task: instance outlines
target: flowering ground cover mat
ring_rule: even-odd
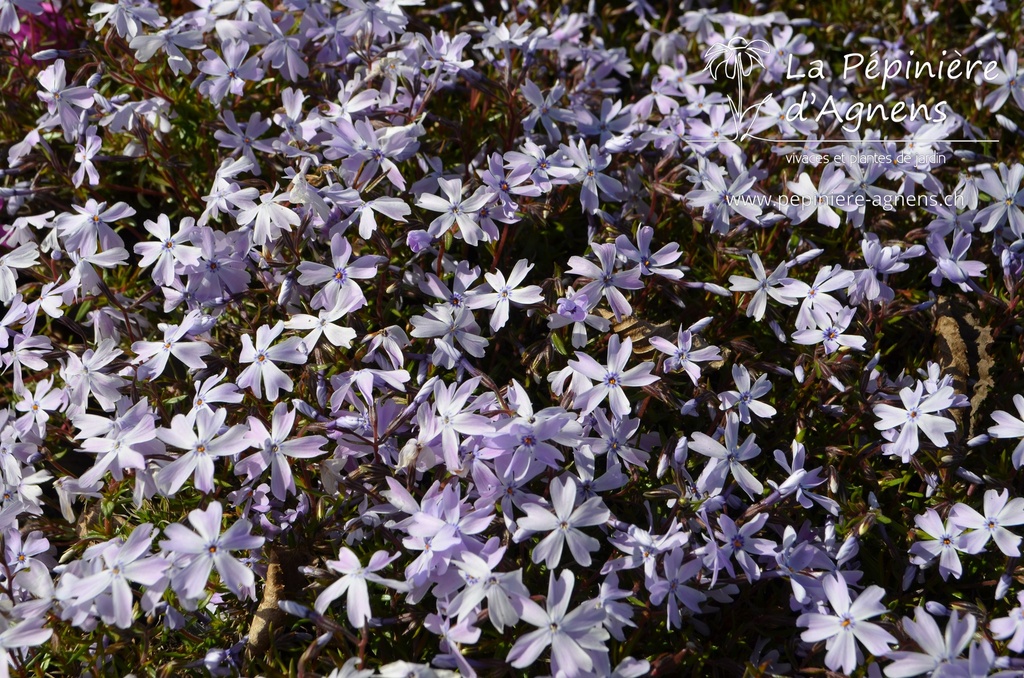
[[[0,0],[0,676],[18,676],[666,676],[1024,676],[1024,478],[1024,184],[1024,10],[1013,0],[815,2],[411,0]]]

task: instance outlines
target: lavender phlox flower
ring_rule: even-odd
[[[355,189],[345,189],[330,193],[331,198],[340,208],[352,210],[351,214],[342,222],[341,226],[347,226],[353,223],[358,223],[358,235],[365,240],[369,240],[378,227],[376,215],[381,214],[399,223],[406,223],[406,217],[411,213],[411,209],[407,203],[399,197],[381,196],[365,201]]]
[[[304,364],[307,360],[307,353],[302,339],[298,337],[289,337],[276,345],[270,345],[285,329],[283,321],[278,321],[272,328],[267,325],[262,325],[257,329],[255,345],[248,333],[241,336],[242,348],[239,358],[239,363],[248,365],[238,376],[235,383],[242,389],[250,389],[257,398],[263,398],[263,388],[266,388],[266,397],[271,401],[276,400],[280,390],[292,391],[294,385],[292,379],[279,368],[276,363]]]
[[[468,618],[486,598],[489,619],[499,633],[503,633],[505,626],[514,626],[519,620],[524,599],[529,599],[530,594],[522,581],[522,569],[511,572],[495,572],[494,568],[498,566],[505,551],[503,546],[486,559],[469,552],[462,553],[455,563],[466,586],[451,600],[448,613],[462,620]]]
[[[47,12],[41,0],[3,0],[0,4],[0,32],[12,37],[19,37],[23,36],[20,12],[25,12],[34,16],[38,16]],[[5,656],[0,663],[6,665],[7,661]]]
[[[792,525],[787,525],[784,531],[782,540],[779,544],[774,555],[776,567],[772,574],[789,579],[793,594],[793,600],[802,605],[806,605],[816,600],[821,600],[824,596],[820,581],[812,572],[817,569],[829,569],[833,567],[832,561],[821,548],[808,542],[806,534],[798,534]]]
[[[137,35],[129,41],[129,47],[135,51],[135,58],[140,62],[147,62],[159,51],[165,52],[168,64],[175,76],[191,74],[192,69],[192,63],[181,50],[185,49],[194,50],[202,49],[204,45],[201,31],[195,30],[183,30],[183,25],[174,25],[168,28],[152,33]]]
[[[209,97],[214,105],[218,106],[228,92],[237,96],[243,95],[245,81],[257,81],[263,78],[264,71],[258,66],[259,60],[257,56],[246,59],[249,51],[249,44],[243,40],[228,40],[222,45],[223,57],[219,56],[212,50],[204,50],[203,55],[206,60],[198,65],[198,69],[208,76],[199,86],[200,92]]]
[[[212,352],[212,347],[205,343],[188,339],[197,329],[197,322],[201,314],[198,310],[188,313],[179,325],[159,324],[165,335],[163,341],[138,341],[132,344],[131,350],[138,355],[134,362],[139,365],[137,373],[140,378],[151,381],[162,374],[171,354],[191,369],[202,369],[207,366],[203,359]]]
[[[411,156],[418,148],[416,137],[423,129],[415,125],[399,126],[388,126],[378,129],[374,128],[368,120],[351,121],[342,117],[335,122],[323,127],[330,135],[324,157],[331,159],[343,158],[341,167],[348,184],[357,189],[367,186],[376,175],[378,170],[383,170],[384,175],[395,188],[402,191],[406,190],[406,183],[396,163]]]
[[[912,556],[911,562],[917,565],[924,565],[938,557],[940,574],[944,582],[951,573],[958,580],[962,573],[962,566],[957,551],[966,551],[961,542],[962,528],[956,526],[954,520],[949,520],[944,524],[936,510],[928,508],[925,513],[915,517],[915,523],[920,530],[927,535],[930,539],[916,541],[911,547],[910,552]]]
[[[476,245],[482,237],[486,242],[489,238],[476,221],[472,218],[472,214],[491,201],[493,194],[487,187],[480,187],[468,198],[463,198],[464,189],[461,179],[452,179],[438,178],[438,185],[446,197],[444,198],[428,193],[421,194],[416,201],[417,206],[427,210],[443,213],[431,222],[427,232],[433,237],[439,237],[448,231],[457,223],[462,237],[469,245]]]
[[[573,348],[582,348],[586,346],[588,338],[586,329],[588,325],[603,333],[608,331],[611,325],[608,319],[596,314],[590,313],[589,309],[596,306],[582,290],[575,292],[571,286],[566,291],[566,295],[557,301],[557,312],[548,316],[548,325],[550,329],[558,329],[572,324],[571,336]]]
[[[75,437],[83,439],[81,451],[98,455],[92,467],[80,476],[79,481],[84,486],[92,485],[103,478],[109,469],[115,480],[122,480],[125,471],[131,469],[141,470],[146,468],[148,456],[163,454],[164,444],[157,440],[156,418],[149,408],[147,399],[143,398],[114,421],[109,429],[101,433],[84,423],[91,415],[81,415],[74,420],[76,426],[83,430]]]
[[[569,570],[563,570],[559,578],[551,571],[545,610],[531,600],[523,601],[522,619],[538,629],[518,638],[506,659],[514,668],[525,668],[532,665],[547,646],[551,646],[552,675],[560,672],[568,678],[574,678],[593,667],[593,661],[589,652],[606,652],[605,642],[609,636],[602,623],[606,614],[602,608],[586,604],[569,611],[569,605],[575,582],[575,575]]]
[[[233,382],[221,383],[227,374],[227,370],[222,370],[219,374],[212,376],[201,382],[196,380],[195,385],[196,394],[193,400],[193,408],[212,410],[211,404],[223,403],[236,404],[242,402],[244,395]]]
[[[246,482],[251,482],[262,475],[267,468],[271,468],[271,489],[274,497],[284,501],[289,494],[295,494],[296,487],[289,459],[309,459],[326,453],[321,449],[329,442],[326,437],[318,435],[307,435],[290,439],[297,411],[289,409],[286,403],[279,403],[274,407],[270,432],[257,417],[248,417],[248,431],[244,433],[244,440],[258,452],[235,463],[235,475],[246,475]]]
[[[735,407],[739,413],[740,421],[745,424],[750,424],[750,413],[762,418],[771,418],[778,412],[774,407],[758,400],[772,389],[772,385],[768,380],[768,373],[762,373],[752,385],[750,375],[746,368],[741,365],[734,363],[731,369],[733,379],[737,390],[724,392],[719,394],[720,403],[720,410],[730,410]]]
[[[650,120],[655,106],[662,117],[662,121],[673,116],[681,104],[677,99],[682,97],[681,93],[674,87],[674,84],[658,76],[653,78],[650,87],[650,91],[640,98],[633,104],[631,112],[634,120]],[[640,3],[630,3],[636,5]],[[679,120],[677,116],[674,120]],[[642,1],[646,4],[646,0]]]
[[[495,18],[486,18],[482,24],[485,31],[481,46],[487,48],[506,51],[513,50],[533,51],[538,40],[547,34],[546,28],[538,28],[530,31],[532,25],[528,20],[520,23],[501,23]]]
[[[565,94],[565,86],[558,81],[545,96],[540,89],[534,82],[527,78],[519,91],[533,108],[523,121],[523,129],[527,134],[532,133],[538,121],[542,123],[552,143],[558,143],[562,138],[562,133],[559,129],[557,123],[570,121],[572,117],[571,112],[558,106]]]
[[[194,478],[195,489],[208,494],[214,490],[214,460],[219,457],[236,455],[249,447],[249,441],[244,438],[248,428],[243,425],[224,427],[228,412],[224,407],[212,411],[208,409],[193,409],[187,414],[174,415],[171,428],[159,428],[156,433],[158,438],[171,447],[188,451],[157,471],[155,481],[158,489],[164,496],[174,496],[191,474]]]
[[[405,363],[403,349],[409,345],[409,340],[403,329],[395,324],[367,335],[360,341],[365,344],[369,344],[365,355],[362,359],[363,363],[374,361],[383,369],[401,369]]]
[[[382,666],[375,672],[367,672],[367,675],[372,675],[381,678],[458,678],[459,674],[456,672],[434,667],[430,665],[403,661],[395,661]],[[332,673],[330,678],[350,678],[347,674],[337,677]]]
[[[857,645],[857,640],[874,656],[885,656],[890,650],[889,645],[898,643],[895,637],[876,624],[866,621],[887,611],[880,601],[886,592],[879,586],[868,586],[855,601],[851,601],[846,578],[837,574],[823,577],[822,586],[834,614],[806,613],[798,617],[797,624],[808,628],[801,635],[802,641],[810,643],[826,641],[827,652],[825,659],[826,666],[835,671],[851,673],[860,662],[860,651]]]
[[[909,266],[905,260],[923,255],[926,251],[924,245],[913,245],[904,251],[898,246],[882,246],[877,235],[867,232],[861,244],[862,250],[867,268],[854,271],[855,280],[848,291],[851,303],[858,304],[864,300],[873,301],[877,299],[888,302],[894,298],[894,291],[885,283],[890,274],[907,270]]]
[[[54,382],[53,376],[36,381],[34,393],[23,385],[19,393],[20,400],[15,403],[15,410],[24,413],[17,420],[14,427],[23,435],[34,429],[40,437],[45,437],[46,427],[51,412],[56,411],[65,403],[65,395],[63,389],[53,388]]]
[[[824,347],[826,356],[835,353],[841,347],[847,347],[854,350],[865,350],[866,338],[858,335],[844,334],[855,317],[856,309],[851,307],[841,307],[837,314],[829,312],[820,318],[816,315],[813,319],[816,327],[801,330],[793,333],[792,338],[795,343],[803,345],[811,345],[821,343]]]
[[[600,267],[580,256],[570,256],[567,273],[587,278],[591,280],[579,292],[585,295],[592,305],[596,305],[599,298],[604,295],[617,320],[632,313],[632,308],[621,289],[630,290],[641,289],[645,286],[641,279],[641,270],[639,266],[623,271],[616,272],[616,245],[612,243],[591,243],[591,247],[599,262]]]
[[[651,244],[655,230],[649,226],[642,226],[637,229],[635,246],[626,235],[617,236],[615,243],[618,253],[625,257],[628,261],[638,263],[643,276],[658,275],[673,280],[681,280],[684,275],[682,268],[678,267],[668,268],[680,258],[682,254],[677,243],[671,242],[655,252],[651,253]]]
[[[49,540],[44,537],[41,531],[35,530],[23,536],[19,530],[14,528],[8,528],[4,534],[4,558],[8,568],[14,573],[30,569],[35,565],[50,568],[55,564],[49,554],[51,550]]]
[[[974,277],[981,277],[988,265],[980,261],[966,259],[972,240],[972,235],[958,230],[954,230],[952,249],[948,247],[943,237],[933,233],[928,240],[928,249],[936,261],[936,267],[930,272],[932,285],[937,287],[941,286],[943,278],[960,287],[963,292],[971,292],[973,284],[970,279]],[[1024,224],[1024,215],[1022,215],[1022,224]]]
[[[565,296],[558,299],[556,306],[557,314],[574,322],[583,322],[587,317],[587,311],[590,301],[586,294],[579,292],[574,292],[571,287],[567,289]]]
[[[38,245],[34,243],[26,243],[0,257],[0,303],[9,305],[17,293],[17,277],[16,270],[30,267],[38,264],[39,250]]]
[[[280,204],[291,200],[288,192],[278,193],[278,185],[269,192],[260,195],[260,202],[253,207],[241,209],[237,216],[238,226],[246,226],[252,223],[252,238],[255,245],[262,246],[276,241],[282,233],[291,231],[292,227],[300,225],[301,219],[295,211]]]
[[[462,462],[459,456],[459,434],[466,435],[486,434],[493,431],[493,427],[489,420],[482,416],[468,411],[467,402],[479,383],[480,378],[471,378],[460,385],[454,384],[447,386],[439,381],[434,384],[434,404],[440,424],[440,431],[445,462],[450,472],[456,473],[462,469]]]
[[[298,266],[299,276],[298,281],[299,285],[324,285],[313,297],[311,303],[314,308],[331,308],[342,302],[349,303],[353,300],[358,300],[358,304],[351,305],[353,311],[365,305],[365,297],[355,280],[372,279],[377,275],[377,266],[383,263],[382,257],[374,255],[364,255],[350,261],[353,251],[350,244],[343,234],[337,232],[331,239],[332,266],[303,260]]]
[[[895,651],[887,654],[887,658],[897,660],[885,668],[884,673],[888,678],[907,678],[925,673],[935,678],[943,678],[957,676],[975,676],[967,659],[962,659],[961,655],[974,637],[977,621],[971,614],[965,613],[962,617],[956,613],[951,614],[944,633],[932,617],[923,607],[916,607],[914,620],[904,617],[902,624],[904,632],[915,641],[923,652]]]
[[[1003,410],[997,410],[992,413],[992,417],[997,424],[988,428],[988,434],[998,439],[1015,438],[1021,438],[1010,456],[1015,469],[1019,469],[1024,462],[1024,395],[1017,394],[1012,398],[1018,412],[1019,418]]]
[[[476,672],[463,655],[462,650],[462,645],[473,645],[480,639],[481,630],[473,626],[471,620],[463,620],[453,624],[453,620],[446,616],[431,613],[424,619],[424,628],[440,637],[439,648],[441,653],[434,656],[433,664],[439,666],[453,666],[457,668],[461,675],[471,678],[477,677]]]
[[[997,168],[999,173],[990,167],[983,170],[981,179],[977,181],[977,188],[992,198],[992,203],[977,213],[974,221],[980,225],[980,232],[987,233],[1007,222],[1016,237],[1024,237],[1024,188],[1020,185],[1024,177],[1024,165],[1017,163],[1008,168],[1005,164],[1000,163]]]
[[[81,281],[72,275],[68,280],[61,282],[61,279],[43,284],[36,303],[39,309],[52,318],[58,318],[64,315],[63,307],[72,303],[76,298]],[[2,290],[4,274],[4,259],[0,256],[0,288]]]
[[[430,491],[421,502],[421,509],[409,518],[396,524],[394,529],[404,529],[414,539],[422,540],[425,548],[429,549],[443,541],[451,544],[441,568],[435,573],[439,576],[449,573],[441,589],[455,588],[458,584],[458,579],[448,567],[458,554],[467,550],[485,555],[489,548],[498,545],[497,541],[482,544],[477,536],[489,527],[494,516],[492,503],[486,502],[475,508],[461,497],[461,489],[455,485],[450,485],[439,491]]]
[[[190,240],[200,249],[201,255],[199,262],[196,266],[186,267],[184,272],[188,277],[187,291],[195,295],[198,301],[214,301],[224,296],[225,292],[232,295],[241,293],[248,288],[250,277],[247,267],[247,256],[249,249],[250,239],[248,234],[240,231],[225,233],[214,230],[210,227],[197,227],[193,233]]]
[[[843,308],[841,302],[829,293],[847,288],[854,283],[855,277],[852,271],[843,270],[840,265],[822,267],[811,285],[791,278],[784,279],[781,294],[795,300],[802,300],[798,313],[796,326],[798,330],[810,329],[827,321],[829,315],[838,316]]]
[[[712,102],[724,100],[719,97],[692,103],[688,109],[691,113],[695,107],[702,112],[707,112],[708,118],[706,122],[702,118],[693,117],[689,122],[690,130],[689,143],[700,155],[707,156],[717,150],[727,157],[739,156],[742,152],[734,142],[740,134],[739,121],[727,104]]]
[[[357,335],[356,331],[352,328],[340,326],[336,322],[348,316],[353,311],[352,304],[357,301],[351,298],[347,304],[342,300],[332,308],[321,309],[317,316],[306,314],[294,314],[284,324],[285,329],[309,332],[301,339],[306,353],[311,353],[322,336],[326,336],[329,343],[336,347],[349,348]]]
[[[729,281],[731,285],[730,290],[734,292],[755,292],[747,307],[746,315],[759,321],[763,318],[767,305],[768,296],[788,306],[795,305],[795,301],[784,294],[783,282],[786,278],[789,267],[788,262],[781,262],[770,275],[766,273],[758,253],[749,254],[748,260],[754,274],[753,279],[735,275],[730,276]]]
[[[645,578],[649,581],[656,577],[656,571],[660,556],[673,550],[680,549],[688,543],[690,533],[682,531],[682,526],[673,519],[663,534],[654,534],[634,524],[628,525],[625,532],[618,531],[607,541],[625,554],[623,558],[609,560],[602,568],[602,574],[628,569],[643,567]]]
[[[66,392],[69,404],[66,414],[71,416],[86,409],[88,398],[91,394],[105,411],[113,411],[116,401],[120,399],[120,388],[128,384],[124,379],[102,372],[122,353],[112,339],[104,339],[95,349],[87,349],[81,358],[72,352],[67,353],[67,362],[60,370],[60,375],[66,385]]]
[[[761,570],[753,556],[770,557],[776,553],[776,544],[770,540],[754,536],[763,528],[768,518],[767,514],[762,513],[740,526],[723,513],[718,518],[719,530],[714,531],[714,538],[719,541],[713,541],[696,551],[702,558],[704,566],[712,571],[712,587],[715,584],[719,571],[725,569],[731,577],[736,575],[731,561],[734,558],[750,581],[755,581],[761,577]]]
[[[669,356],[665,361],[664,366],[665,370],[669,371],[684,370],[695,386],[700,376],[700,362],[722,360],[719,347],[715,346],[707,346],[697,349],[693,348],[695,330],[691,327],[685,330],[680,324],[675,345],[662,337],[654,336],[650,337],[649,342],[653,347]]]
[[[579,528],[604,524],[610,517],[610,512],[599,497],[588,499],[577,508],[575,483],[570,477],[553,480],[549,486],[553,513],[539,504],[528,504],[523,507],[526,515],[518,519],[518,529],[513,537],[516,542],[522,542],[536,532],[549,532],[533,549],[532,558],[534,563],[545,562],[550,569],[558,566],[564,545],[568,545],[575,561],[580,565],[589,566],[592,561],[590,553],[600,548],[600,541],[587,535]]]
[[[580,196],[582,206],[585,211],[592,214],[597,212],[599,207],[599,194],[610,200],[619,200],[623,192],[622,183],[603,172],[611,163],[611,156],[599,150],[596,145],[592,145],[588,153],[584,140],[580,139],[576,145],[562,146],[562,150],[572,161],[577,168],[577,180],[583,183]]]
[[[795,203],[790,209],[789,216],[794,224],[802,223],[815,213],[818,222],[834,229],[840,225],[840,218],[835,208],[848,212],[855,210],[855,205],[847,199],[852,183],[846,178],[846,174],[834,164],[828,164],[824,170],[817,187],[806,172],[802,173],[796,182],[788,182],[788,188],[796,196]]]
[[[533,169],[529,179],[539,188],[542,193],[548,193],[557,185],[563,185],[571,183],[578,172],[566,155],[561,155],[558,151],[549,153],[529,139],[525,139],[519,150],[506,152],[504,156],[507,168],[513,171],[525,165]]]
[[[669,552],[664,561],[664,579],[656,576],[647,585],[650,595],[651,605],[659,605],[667,599],[667,628],[682,628],[682,617],[680,611],[680,604],[694,613],[701,613],[701,603],[706,600],[705,594],[690,586],[684,584],[690,581],[703,569],[701,559],[692,559],[684,562],[685,554],[683,548],[676,548]]]
[[[618,465],[620,459],[629,465],[645,469],[650,457],[649,453],[637,447],[636,439],[641,423],[639,419],[615,416],[608,417],[602,408],[596,408],[592,414],[597,437],[582,438],[581,443],[587,447],[593,456],[606,456],[606,465],[611,466]]]
[[[575,472],[577,481],[577,499],[581,501],[624,487],[629,481],[629,477],[623,472],[621,463],[615,462],[610,464],[606,463],[604,473],[598,477],[596,465],[596,460],[592,454],[588,454],[583,450],[574,451]]]
[[[206,204],[204,211],[196,223],[199,226],[205,226],[210,219],[219,217],[221,212],[234,214],[241,209],[255,207],[254,199],[259,196],[259,190],[254,187],[242,187],[237,183],[230,180],[243,173],[254,169],[254,162],[247,157],[243,156],[236,159],[225,159],[217,170],[214,182],[208,195],[203,196],[203,200]]]
[[[580,135],[592,137],[597,135],[599,145],[603,147],[614,135],[625,132],[632,126],[631,107],[630,103],[625,105],[619,100],[613,101],[608,98],[603,98],[600,108],[596,114],[587,109],[580,109],[575,117],[575,123]]]
[[[519,286],[534,266],[525,259],[521,259],[515,265],[507,279],[499,270],[483,274],[491,291],[479,293],[479,308],[493,308],[489,327],[495,333],[507,323],[509,315],[509,308],[512,303],[518,306],[543,303],[544,299],[541,293],[541,289],[538,285]]]
[[[986,80],[999,86],[984,98],[984,105],[988,110],[995,112],[999,110],[1011,95],[1019,108],[1024,110],[1024,68],[1020,68],[1018,64],[1018,56],[1016,50],[1011,49],[1004,52],[1001,56],[1001,68],[996,68],[991,81],[986,71]]]
[[[950,205],[945,204],[945,199],[937,204],[926,208],[928,212],[934,214],[935,218],[928,224],[927,228],[930,233],[936,233],[943,237],[957,229],[971,234],[975,229],[974,222],[978,211],[971,209],[963,209],[960,196],[956,196],[954,204]]]
[[[342,0],[341,4],[349,10],[342,14],[336,24],[337,31],[343,35],[352,37],[361,32],[368,32],[376,38],[390,38],[404,30],[408,20],[401,8],[402,2],[379,3],[362,0]]]
[[[989,623],[989,628],[996,639],[1003,640],[1010,639],[1006,647],[1013,652],[1020,653],[1024,652],[1024,591],[1017,593],[1018,606],[1012,609],[1008,616],[992,619]]]
[[[711,218],[713,233],[725,234],[729,232],[731,218],[737,214],[752,222],[758,222],[763,210],[752,194],[752,188],[757,178],[745,170],[727,183],[725,170],[717,165],[711,164],[703,176],[702,187],[688,192],[685,197],[692,206],[701,208],[706,216]]]
[[[303,50],[306,40],[306,33],[301,29],[296,33],[290,32],[296,21],[296,17],[289,13],[282,13],[277,23],[268,7],[260,3],[253,3],[253,23],[265,35],[267,42],[260,54],[261,62],[278,70],[284,78],[291,82],[306,78],[309,74],[309,68],[305,61]]]
[[[905,387],[899,393],[903,405],[903,409],[884,403],[876,404],[873,408],[874,414],[880,418],[875,424],[877,430],[899,429],[899,433],[894,441],[883,446],[887,454],[897,456],[905,463],[909,463],[911,456],[919,449],[918,430],[922,430],[936,447],[943,448],[947,445],[946,435],[956,430],[955,422],[938,414],[952,406],[954,392],[952,387],[946,386],[925,397],[923,384],[919,381],[915,388]]]
[[[171,225],[167,215],[160,214],[156,221],[146,220],[143,225],[154,238],[156,242],[142,242],[134,244],[134,253],[141,256],[138,265],[143,268],[153,265],[152,278],[157,285],[168,286],[173,282],[177,275],[189,267],[196,267],[199,263],[201,252],[199,248],[184,243],[188,243],[195,226],[195,220],[191,217],[183,218],[176,233],[171,234]]]
[[[251,534],[252,523],[241,518],[222,533],[221,528],[223,508],[220,502],[214,501],[205,510],[195,509],[189,513],[188,519],[194,531],[176,522],[164,528],[165,540],[160,542],[161,550],[177,555],[181,569],[173,574],[172,586],[178,594],[191,599],[201,598],[209,580],[212,569],[216,569],[224,585],[238,597],[255,599],[254,573],[239,560],[231,556],[230,551],[247,551],[261,547],[265,541],[263,537]]]
[[[414,316],[409,320],[413,327],[411,335],[417,338],[434,338],[435,350],[431,358],[433,363],[450,369],[462,356],[460,349],[456,347],[455,342],[470,355],[479,358],[484,356],[484,350],[488,342],[480,334],[480,329],[475,320],[471,311],[462,307],[450,308],[435,306],[425,309],[427,316]]]
[[[114,231],[110,224],[116,221],[130,217],[136,214],[135,210],[123,202],[116,203],[108,208],[106,202],[98,202],[90,198],[84,207],[72,204],[75,213],[62,213],[55,221],[59,234],[68,250],[79,250],[82,254],[97,252],[97,244],[105,250],[122,247],[125,243]]]
[[[831,498],[809,491],[827,482],[827,478],[823,476],[823,471],[821,467],[809,470],[805,469],[806,457],[806,450],[803,444],[793,440],[791,447],[792,451],[792,462],[788,459],[786,453],[779,449],[775,450],[774,455],[775,460],[788,475],[787,479],[780,484],[770,480],[769,484],[777,490],[782,498],[794,494],[797,501],[804,509],[810,509],[816,502],[833,515],[838,515],[839,507],[838,503]]]
[[[509,470],[515,472],[518,479],[521,479],[539,464],[555,470],[560,469],[564,459],[563,453],[549,441],[554,441],[564,429],[572,429],[571,415],[564,412],[560,415],[547,417],[530,415],[505,420],[505,425],[497,431],[491,439],[489,447],[476,456],[482,459],[490,459],[500,456],[510,455]]]
[[[86,86],[66,86],[67,76],[64,59],[57,59],[54,63],[39,73],[37,79],[44,91],[37,92],[37,97],[47,104],[49,114],[58,118],[64,134],[65,141],[70,142],[76,138],[79,126],[80,111],[75,109],[87,110],[93,106],[95,90]]]
[[[724,445],[702,432],[694,432],[690,437],[689,448],[699,453],[712,458],[698,480],[698,484],[723,488],[727,475],[731,475],[748,495],[753,498],[763,492],[763,485],[740,463],[754,458],[760,454],[760,448],[754,441],[756,436],[752,433],[740,444],[738,438],[739,418],[733,411],[726,414],[726,425],[724,431]]]
[[[426,294],[441,301],[441,305],[453,309],[463,308],[474,310],[486,307],[488,303],[482,298],[481,292],[485,287],[470,288],[480,276],[480,267],[472,266],[464,260],[460,260],[457,264],[454,271],[450,287],[432,272],[427,272],[418,283],[419,289]]]
[[[507,218],[513,216],[518,208],[517,196],[536,197],[542,194],[541,188],[531,183],[526,183],[532,175],[532,168],[526,165],[519,165],[506,173],[502,155],[496,152],[488,158],[487,170],[480,170],[480,177],[483,184],[489,188],[493,195],[492,200],[498,200],[501,211]]]
[[[259,138],[271,128],[271,121],[262,118],[260,112],[254,112],[250,117],[247,123],[240,125],[236,120],[233,112],[225,111],[220,114],[227,131],[217,130],[213,133],[222,148],[232,149],[232,155],[240,153],[251,161],[253,174],[258,176],[262,173],[252,149],[260,150],[265,153],[272,153],[275,149],[269,141],[260,141]]]
[[[74,159],[78,166],[72,178],[73,183],[77,187],[81,186],[85,179],[88,174],[90,187],[99,184],[99,174],[92,160],[100,152],[102,141],[96,134],[97,126],[89,126],[82,140],[76,144],[76,150]]]
[[[607,399],[612,413],[620,417],[625,417],[630,413],[631,407],[623,391],[623,387],[642,387],[658,381],[659,377],[652,374],[654,363],[642,363],[627,370],[626,365],[632,353],[632,340],[628,337],[622,342],[617,334],[609,337],[607,349],[607,364],[603,366],[587,354],[576,352],[576,360],[568,360],[568,367],[586,379],[597,383],[584,390],[575,393],[573,404],[583,415],[588,414]]]
[[[814,44],[808,41],[807,36],[801,33],[794,34],[794,28],[788,25],[773,27],[772,32],[772,43],[764,60],[764,66],[766,79],[773,82],[783,82],[791,58],[805,56],[814,51]]]
[[[283,141],[290,141],[306,143],[310,141],[320,127],[320,119],[315,113],[304,117],[303,110],[303,104],[308,98],[300,89],[287,87],[281,93],[283,111],[275,113],[272,117],[273,122],[284,130],[285,134]]]
[[[353,114],[362,113],[378,105],[380,92],[376,89],[370,88],[365,88],[366,82],[358,74],[348,80],[338,90],[338,104],[331,101],[324,102],[321,110],[323,117],[329,120],[335,120],[339,118],[346,118],[351,120]]]
[[[375,552],[370,558],[366,566],[362,565],[355,553],[343,546],[339,551],[338,559],[326,561],[328,568],[342,576],[323,590],[318,596],[314,604],[314,609],[321,614],[340,596],[346,595],[346,606],[348,621],[356,628],[362,628],[371,617],[371,610],[367,582],[371,582],[400,591],[408,589],[404,583],[383,577],[375,573],[383,569],[400,556],[400,553],[389,554],[383,550]]]
[[[161,16],[156,8],[145,2],[138,2],[131,0],[118,0],[114,3],[102,2],[93,3],[90,7],[90,16],[100,17],[94,23],[95,30],[102,30],[109,21],[119,36],[130,42],[139,32],[143,25],[159,28],[167,24],[167,19]]]
[[[103,545],[102,556],[104,568],[95,573],[82,577],[67,575],[61,578],[55,590],[55,598],[72,606],[77,607],[103,596],[110,596],[109,602],[102,605],[97,604],[103,618],[123,629],[129,628],[133,621],[133,596],[129,582],[151,587],[166,575],[169,563],[164,557],[151,555],[150,550],[153,537],[153,525],[146,523],[135,527],[126,541],[113,540]]]
[[[463,59],[463,50],[470,44],[471,36],[465,33],[458,33],[454,37],[443,31],[438,32],[431,29],[431,34],[429,40],[423,34],[417,34],[428,58],[423,63],[423,69],[438,69],[441,73],[455,75],[464,69],[471,69],[475,62],[471,59]]]
[[[1024,499],[1017,497],[1010,499],[1009,490],[1004,489],[1000,492],[991,489],[986,491],[983,501],[984,515],[966,504],[958,503],[950,510],[949,521],[959,528],[972,530],[960,536],[960,545],[965,552],[973,554],[982,552],[991,538],[1004,555],[1015,557],[1020,555],[1019,546],[1022,538],[1006,528],[1024,524]]]

